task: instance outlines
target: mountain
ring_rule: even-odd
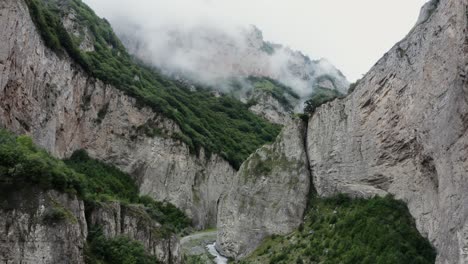
[[[308,113],[291,117],[295,105],[305,98],[277,75],[242,73],[246,68],[237,66],[234,78],[227,78],[229,93],[220,86],[193,80],[187,72],[171,72],[132,56],[114,33],[110,25],[79,0],[3,0],[0,5],[0,129],[0,164],[0,259],[10,263],[154,263],[182,263],[179,237],[192,231],[218,227],[216,249],[224,255],[246,262],[298,263],[305,262],[369,262],[466,263],[467,233],[467,111],[467,0],[434,0],[425,5],[417,24],[404,40],[396,44],[345,97],[330,79],[316,80]],[[297,58],[297,70],[289,63],[276,65],[310,86],[302,73],[317,77],[311,70],[320,64],[290,50],[288,55]],[[273,50],[262,46],[267,51],[251,51],[258,56],[275,57]],[[277,53],[287,53],[287,48],[270,44]],[[251,35],[259,46],[262,37]],[[209,44],[218,43],[220,38],[209,39]]]
[[[432,0],[424,6],[417,24],[405,38],[394,46],[363,78],[352,93],[345,98],[329,102],[316,109],[309,117],[306,126],[294,123],[283,131],[303,131],[284,133],[273,145],[273,149],[259,151],[245,162],[237,174],[231,187],[220,203],[218,219],[218,234],[217,247],[224,255],[236,258],[247,256],[268,237],[296,233],[282,240],[281,246],[268,241],[273,249],[265,253],[267,257],[280,256],[279,250],[305,243],[314,243],[314,237],[300,232],[301,219],[308,223],[307,217],[324,208],[313,207],[318,203],[312,203],[310,210],[306,211],[304,203],[308,196],[333,197],[338,194],[346,194],[352,197],[365,198],[390,195],[405,202],[420,233],[428,239],[437,251],[437,263],[467,263],[467,235],[468,173],[467,153],[468,149],[468,90],[467,77],[468,33],[467,1],[449,0]],[[328,230],[319,225],[318,233],[333,235],[347,230],[333,228],[336,224],[342,224],[346,217],[338,214],[334,224],[330,219],[323,220],[331,226]],[[339,249],[321,243],[322,249],[331,252]],[[335,205],[337,213],[347,211],[346,206]],[[268,171],[257,170],[266,164],[272,165]],[[388,227],[389,218],[379,224],[384,228]],[[348,231],[358,228],[357,224],[347,226]],[[400,253],[402,262],[406,251]],[[291,153],[293,147],[298,153]]]
[[[308,99],[317,88],[324,88],[338,91],[342,94],[346,94],[349,84],[344,75],[329,62],[325,59],[313,60],[299,52],[278,44],[268,42],[264,40],[262,32],[254,26],[234,28],[229,30],[220,27],[201,24],[189,27],[165,25],[164,28],[149,29],[142,25],[135,25],[130,21],[119,21],[117,23],[117,33],[123,41],[129,52],[147,64],[152,65],[169,75],[177,79],[187,80],[209,86],[214,90],[222,93],[231,94],[242,100],[249,100],[248,92],[256,87],[247,78],[252,77],[260,78],[264,77],[275,80],[288,87],[296,94],[299,100],[286,100],[296,112],[302,112],[303,102]],[[289,93],[286,89],[283,93]]]

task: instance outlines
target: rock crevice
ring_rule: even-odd
[[[310,174],[304,143],[306,126],[302,120],[297,119],[291,121],[283,130],[273,144],[265,146],[258,150],[246,160],[234,178],[233,183],[227,193],[221,198],[218,210],[218,231],[216,247],[225,256],[237,258],[241,258],[252,252],[261,242],[265,238],[271,235],[278,234],[285,235],[292,231],[300,225],[306,208],[310,190],[312,190]]]

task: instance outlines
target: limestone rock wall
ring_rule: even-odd
[[[322,107],[312,116],[308,126],[308,149],[314,185],[320,195],[329,196],[340,192],[360,196],[393,194],[407,203],[421,233],[429,238],[438,251],[438,263],[468,263],[468,78],[468,45],[467,0],[441,0],[429,2],[423,9],[418,23],[404,40],[395,45],[365,76],[352,94],[343,100],[337,100]]]
[[[124,236],[142,243],[148,254],[156,256],[161,263],[174,264],[181,263],[180,246],[178,237],[174,235],[169,235],[162,233],[161,225],[150,218],[142,207],[134,205],[122,205],[118,202],[96,205],[92,208],[85,207],[84,203],[73,195],[64,194],[54,191],[43,191],[33,188],[28,188],[6,194],[2,192],[0,208],[0,262],[16,264],[58,263],[85,263],[84,250],[86,241],[91,228],[98,226],[102,229],[105,236],[110,239],[119,236]]]
[[[8,195],[2,194],[2,203],[0,207],[0,262],[16,264],[57,263],[70,263],[70,259],[75,263],[84,263],[84,246],[87,235],[87,226],[85,218],[83,202],[71,196],[52,191],[46,192],[35,190],[27,190]],[[56,220],[57,209],[61,211],[64,219]]]
[[[292,231],[300,225],[306,207],[310,186],[310,178],[307,156],[305,150],[305,123],[301,120],[292,120],[284,129],[273,144],[262,147],[249,157],[244,163],[235,177],[232,186],[220,202],[218,216],[218,232],[216,246],[223,255],[231,257],[240,258],[252,252],[261,242],[265,238],[274,234],[284,235]]]

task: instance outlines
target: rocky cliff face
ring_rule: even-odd
[[[423,10],[418,23],[406,38],[393,47],[362,80],[353,94],[344,100],[331,103],[319,109],[311,118],[309,125],[308,149],[315,187],[320,195],[327,196],[340,192],[361,196],[390,193],[407,203],[421,233],[428,237],[438,251],[438,263],[466,263],[468,259],[468,246],[467,242],[468,226],[468,84],[467,80],[468,68],[468,41],[467,0],[441,0],[428,3]]]
[[[94,226],[101,226],[105,238],[112,238],[123,235],[137,241],[141,242],[148,253],[155,256],[164,263],[181,263],[181,255],[179,252],[179,239],[173,235],[166,238],[167,234],[161,233],[161,225],[151,219],[151,218],[141,206],[135,205],[123,205],[117,202],[110,202],[97,205],[88,213],[87,218],[89,225]]]
[[[308,124],[306,147],[298,147],[297,153],[307,153],[311,169],[312,181],[318,194],[322,196],[329,196],[339,193],[362,197],[391,194],[407,203],[421,233],[429,238],[438,251],[437,263],[468,263],[468,257],[468,138],[468,2],[464,0],[434,0],[426,4],[416,25],[406,38],[393,47],[371,70],[361,81],[354,93],[342,100],[336,100],[321,107],[311,116]],[[240,172],[231,188],[238,191],[238,195],[231,195],[229,201],[221,203],[218,222],[219,229],[218,242],[223,252],[230,256],[242,256],[249,252],[251,245],[255,246],[258,240],[251,239],[259,229],[249,230],[247,234],[241,231],[248,226],[258,227],[255,223],[264,223],[276,218],[274,213],[264,214],[254,212],[264,212],[264,201],[269,201],[269,207],[287,197],[286,193],[293,189],[283,182],[277,193],[282,194],[270,201],[271,194],[251,191],[260,188],[278,187],[277,183],[266,187],[259,183],[238,181]],[[254,197],[247,210],[239,206],[247,197]],[[287,204],[283,204],[281,210],[287,210]],[[280,234],[279,230],[269,229],[274,233]]]
[[[220,252],[226,256],[240,258],[252,252],[265,237],[274,234],[287,234],[296,228],[302,221],[303,214],[306,208],[310,185],[310,176],[308,168],[308,162],[304,145],[306,128],[303,120],[293,120],[281,133],[274,144],[265,146],[250,156],[248,160],[244,163],[235,177],[232,185],[228,192],[220,201],[218,217],[218,229],[217,246]]]
[[[5,263],[23,263],[27,264],[44,263],[68,263],[72,259],[76,263],[84,263],[84,246],[87,235],[87,226],[85,218],[83,202],[73,197],[52,191],[48,192],[43,192],[36,190],[29,190],[12,193],[6,197],[2,194],[2,204],[0,208],[0,262]],[[57,211],[62,212],[63,219],[58,219]]]
[[[166,236],[161,233],[161,226],[152,220],[142,208],[130,205],[124,206],[118,203],[113,203],[98,205],[91,209],[85,207],[83,202],[72,195],[59,193],[55,191],[49,191],[45,192],[37,189],[27,189],[8,194],[2,194],[2,203],[0,207],[0,262],[5,263],[24,263],[28,264],[45,263],[78,263],[84,263],[84,249],[90,227],[98,225],[103,229],[104,235],[108,238],[113,238],[120,235],[124,235],[143,244],[148,253],[156,256],[163,263],[181,263],[181,257],[179,250],[179,239],[175,236]]]
[[[196,226],[202,228],[216,224],[217,202],[223,190],[229,183],[235,171],[226,161],[215,155],[206,158],[202,150],[199,156],[192,155],[186,145],[170,138],[170,134],[177,133],[179,129],[175,123],[156,114],[149,109],[137,105],[135,100],[112,87],[88,76],[66,56],[59,57],[45,47],[31,20],[27,7],[23,1],[7,0],[0,3],[0,99],[0,126],[18,133],[25,133],[31,135],[35,142],[59,157],[66,157],[78,149],[85,149],[94,157],[117,166],[137,178],[142,193],[150,195],[158,200],[167,200],[185,211],[193,219]],[[68,27],[73,28],[73,18],[66,18]],[[162,132],[148,136],[148,129]]]

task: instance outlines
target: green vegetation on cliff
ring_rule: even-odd
[[[194,153],[202,147],[208,151],[218,153],[227,160],[236,168],[255,150],[266,143],[273,141],[280,130],[279,126],[272,124],[250,112],[248,106],[229,96],[215,97],[206,89],[199,87],[195,91],[191,91],[186,85],[163,76],[155,70],[142,65],[134,60],[127,52],[107,21],[96,16],[94,12],[80,0],[26,0],[32,17],[41,35],[48,47],[60,54],[68,53],[83,69],[91,75],[107,83],[114,85],[136,99],[143,105],[150,106],[153,110],[174,120],[180,127],[183,133],[176,138],[187,144]],[[79,49],[80,37],[66,31],[60,19],[70,12],[74,13],[77,21],[83,29],[82,35],[87,28],[93,39],[95,51],[85,52]]]
[[[305,223],[290,235],[284,237],[274,236],[266,240],[252,255],[241,263],[338,263],[348,264],[361,263],[377,264],[410,263],[434,263],[436,254],[430,243],[419,234],[405,204],[390,197],[366,199],[352,199],[342,195],[333,198],[313,198],[310,204],[310,208],[305,218]]]
[[[50,189],[76,194],[81,197],[86,196],[85,185],[86,180],[85,176],[76,172],[67,166],[61,161],[49,155],[46,151],[36,147],[30,138],[26,136],[21,136],[17,137],[6,131],[0,129],[0,193],[4,194],[12,190],[18,190],[26,186],[34,186],[45,190]]]
[[[112,200],[120,201],[124,203],[141,204],[145,206],[145,209],[149,216],[165,227],[169,231],[179,232],[190,225],[190,221],[185,214],[173,205],[169,203],[165,203],[157,201],[147,196],[140,196],[137,186],[132,178],[127,174],[114,167],[89,157],[85,151],[79,150],[74,153],[69,159],[65,160],[66,165],[75,171],[85,176],[84,180],[86,199],[89,203]]]
[[[314,113],[316,109],[320,106],[343,96],[342,94],[335,90],[331,90],[326,88],[316,88],[310,99],[305,102],[304,113],[306,114],[310,114]]]
[[[29,186],[36,187],[46,190],[53,189],[59,191],[77,195],[86,201],[88,205],[113,200],[125,203],[140,204],[144,205],[145,210],[152,219],[162,224],[162,228],[165,233],[181,231],[190,225],[190,221],[185,214],[173,205],[156,201],[146,196],[139,196],[138,189],[131,177],[116,168],[90,158],[84,151],[78,151],[69,159],[64,162],[53,157],[44,150],[35,146],[30,138],[26,136],[17,137],[6,131],[0,129],[0,197],[12,191],[17,191]],[[51,220],[60,219],[61,214],[59,210],[50,215]]]

